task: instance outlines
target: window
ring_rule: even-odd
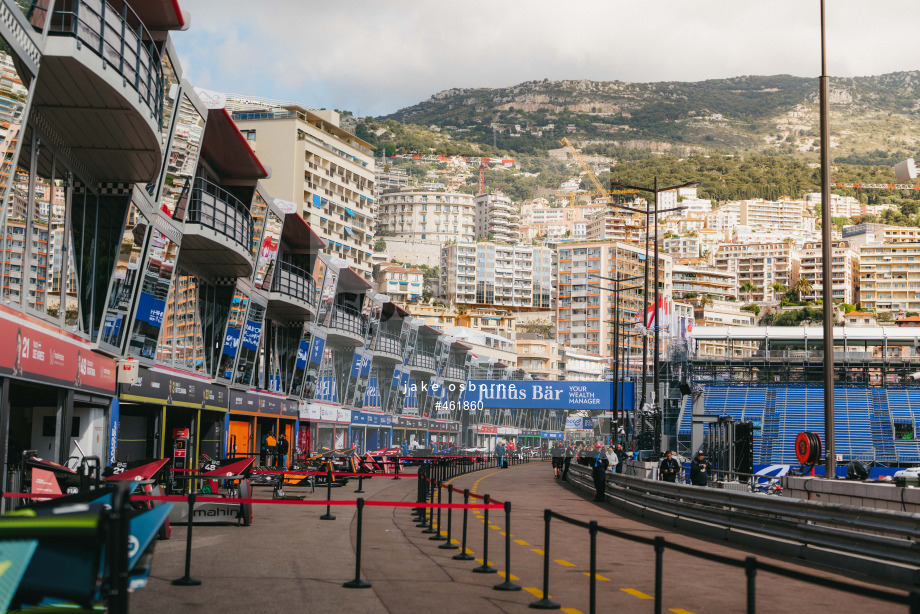
[[[894,422],[894,435],[896,440],[915,440],[914,424],[910,422]]]

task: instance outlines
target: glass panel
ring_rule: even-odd
[[[205,122],[190,101],[187,95],[183,95],[178,114],[171,147],[166,160],[166,169],[161,199],[161,208],[177,219],[184,220],[188,192],[194,179]]]
[[[215,377],[219,379],[230,380],[235,359],[239,348],[249,300],[247,295],[237,289],[233,296],[219,360]]]
[[[66,202],[66,189],[63,180],[59,178],[61,173],[58,168],[51,190],[49,229],[48,271],[46,313],[53,318],[60,318],[60,307],[65,284],[65,263],[67,259],[66,242],[67,237],[65,220]]]
[[[164,51],[161,57],[161,68],[163,80],[164,93],[163,104],[163,114],[161,122],[161,145],[164,151],[168,144],[170,132],[170,126],[173,116],[179,93],[179,81],[168,53]],[[147,192],[153,197],[156,193],[157,183],[155,182],[147,185]],[[157,181],[161,179],[158,175]]]
[[[257,266],[255,276],[255,282],[256,288],[269,290],[271,286],[273,268],[277,259],[283,222],[277,215],[269,211],[267,224],[258,254]]]
[[[50,153],[50,148],[40,146],[40,141],[36,141],[36,147],[39,151],[36,168],[32,170],[30,179],[33,184],[34,194],[31,195],[31,203],[26,250],[26,269],[29,275],[27,302],[27,307],[44,313],[47,307],[47,296],[49,288],[49,253],[50,223],[53,176],[53,158]]]
[[[252,256],[254,262],[259,253],[260,242],[265,222],[265,217],[268,212],[268,205],[260,193],[256,191],[250,208],[250,212],[253,222],[253,231],[251,248]]]
[[[179,246],[158,230],[153,229],[147,254],[147,264],[142,280],[133,330],[130,338],[128,354],[153,359],[163,321],[164,313],[178,253]]]
[[[179,278],[177,280],[170,289],[166,306],[163,324],[157,345],[156,358],[156,363],[172,366],[174,361],[175,346],[176,316],[176,284]]]
[[[310,353],[311,335],[310,330],[308,325],[304,325],[299,340],[299,344],[296,351],[296,358],[293,369],[293,374],[289,386],[289,393],[294,396],[300,396],[302,391],[304,376],[306,372],[308,359]]]
[[[253,378],[256,359],[259,353],[259,346],[266,309],[260,304],[252,303],[243,332],[240,348],[240,356],[237,366],[236,383],[248,386],[253,385]]]
[[[23,290],[22,273],[25,261],[26,245],[26,233],[28,209],[28,166],[30,162],[31,141],[27,135],[20,157],[25,161],[25,166],[17,166],[13,185],[7,201],[5,221],[6,231],[5,230],[6,243],[4,260],[3,298],[13,304],[21,304]],[[6,154],[13,156],[13,149],[8,149]],[[8,179],[8,172],[0,178],[4,180]],[[12,168],[5,165],[5,169]]]
[[[177,299],[175,364],[189,370],[201,372],[205,372],[203,332],[198,310],[195,308],[198,298],[199,280],[192,276],[180,276],[177,281]]]
[[[125,336],[128,321],[143,258],[143,250],[150,227],[149,222],[136,205],[131,204],[122,238],[115,270],[111,280],[104,322],[100,342],[116,347],[120,347]]]

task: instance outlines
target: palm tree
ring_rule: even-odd
[[[814,289],[809,279],[805,277],[799,277],[793,286],[793,290],[797,293],[798,299],[800,302],[802,299],[802,295],[812,293]]]
[[[749,281],[745,281],[739,288],[739,291],[743,292],[748,294],[748,299],[750,303],[752,300],[752,296],[753,292],[757,291],[758,289],[756,285]]]

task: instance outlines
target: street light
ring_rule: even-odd
[[[648,246],[649,215],[654,212],[654,302],[655,315],[653,373],[653,397],[656,420],[660,420],[659,390],[660,382],[659,366],[660,328],[660,323],[658,315],[659,291],[659,269],[658,218],[659,214],[664,212],[684,209],[687,207],[676,207],[658,211],[659,192],[700,186],[698,181],[694,181],[659,189],[657,175],[652,188],[631,185],[611,180],[610,185],[611,191],[617,188],[633,191],[653,194],[656,208],[654,211],[648,206],[643,210],[613,203],[613,207],[646,214],[646,225],[645,282],[643,296],[643,319],[647,311],[648,283],[648,265],[649,261]],[[645,404],[647,371],[645,361],[647,349],[647,336],[643,335],[643,383],[641,399],[641,405]]]
[[[624,288],[619,287],[621,283],[638,279],[643,276],[636,275],[636,276],[610,278],[601,276],[593,273],[592,277],[614,282],[614,288],[607,288],[598,284],[587,284],[590,286],[594,286],[606,291],[612,291],[614,294],[614,345],[613,396],[614,424],[618,424],[619,416],[619,407],[621,403],[619,401],[619,293],[624,290],[635,290],[641,287],[637,285]],[[611,433],[615,437],[617,433]]]

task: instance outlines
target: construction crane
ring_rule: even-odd
[[[634,193],[634,191],[626,190],[611,190],[604,188],[599,179],[593,170],[577,151],[567,138],[563,137],[560,142],[570,150],[572,156],[584,170],[595,187],[590,193],[592,197],[601,197],[607,199],[614,195],[627,194]]]

